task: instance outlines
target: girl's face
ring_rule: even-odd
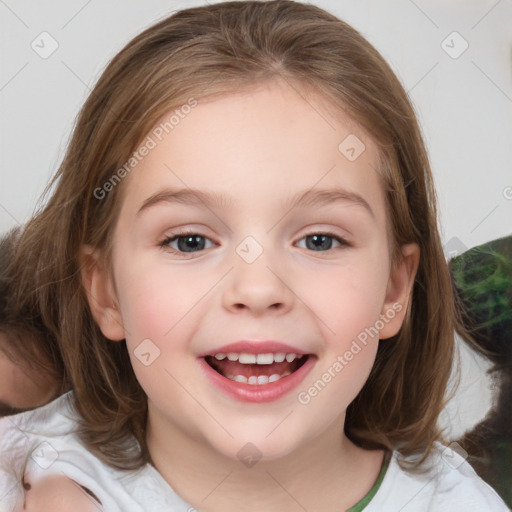
[[[400,328],[419,256],[415,246],[404,248],[404,263],[391,273],[389,243],[386,232],[385,201],[376,170],[378,158],[376,147],[360,127],[342,117],[329,115],[325,102],[302,97],[287,84],[276,81],[247,93],[234,94],[181,111],[164,138],[160,124],[145,141],[148,152],[125,179],[120,216],[114,232],[112,286],[98,273],[93,311],[105,335],[114,341],[125,338],[135,373],[148,398],[150,427],[156,432],[175,431],[232,459],[256,448],[264,458],[273,459],[290,453],[334,425],[342,436],[345,410],[364,385],[374,362],[379,341],[395,334]]]

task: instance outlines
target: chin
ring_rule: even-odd
[[[210,440],[211,447],[221,455],[226,458],[241,462],[249,468],[257,462],[275,461],[288,456],[299,449],[300,440],[296,438],[292,439],[288,430],[284,430],[281,436],[275,432],[269,435],[268,434],[272,429],[253,427],[249,432],[246,428],[238,432],[236,429],[231,429],[227,426],[228,431],[233,435],[233,439],[224,436],[222,442]]]

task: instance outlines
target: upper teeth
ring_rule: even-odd
[[[260,354],[240,353],[218,353],[213,356],[218,360],[222,360],[227,357],[230,361],[237,361],[242,364],[255,364],[266,365],[271,364],[274,362],[282,362],[286,359],[287,362],[291,362],[298,358],[303,357],[303,354],[287,353],[264,353]]]

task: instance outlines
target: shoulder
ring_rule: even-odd
[[[9,491],[7,505],[24,503],[23,511],[35,511],[39,512],[67,510],[86,511],[93,510],[97,512],[102,510],[99,501],[93,499],[94,494],[77,483],[82,475],[82,467],[87,471],[90,465],[88,455],[83,448],[74,434],[77,424],[72,405],[73,393],[66,393],[48,404],[36,409],[0,419],[0,496]],[[0,510],[8,510],[3,508],[4,502],[0,499]]]
[[[29,512],[62,512],[72,510],[78,512],[98,512],[102,510],[101,503],[84,488],[71,479],[63,475],[52,475],[36,481],[35,483],[25,482],[25,489],[24,511]]]
[[[479,476],[465,458],[449,448],[444,447],[441,457],[443,465],[441,470],[438,472],[436,482],[436,500],[445,507],[448,503],[452,506],[452,510],[463,510],[466,512],[479,512],[482,510],[491,510],[497,512],[509,512],[508,508],[494,489]]]
[[[31,434],[51,435],[56,433],[63,434],[68,434],[70,427],[76,414],[73,414],[72,404],[74,397],[72,390],[63,394],[47,404],[27,411],[8,416],[0,417],[0,432],[15,431],[21,431],[24,437]]]
[[[24,492],[21,482],[21,477],[25,472],[26,465],[39,460],[37,456],[43,456],[43,464],[52,462],[46,458],[55,455],[55,449],[52,453],[44,448],[49,444],[46,440],[51,439],[52,446],[60,447],[52,435],[58,435],[60,431],[64,431],[67,435],[72,428],[59,413],[66,401],[67,397],[63,396],[48,404],[33,410],[0,418],[0,511],[8,510],[12,503],[17,502],[22,499]]]
[[[395,499],[398,494],[407,499],[412,510],[442,511],[447,510],[454,512],[479,512],[483,510],[491,510],[495,512],[508,512],[509,510],[503,501],[498,495],[484,480],[479,477],[464,457],[451,447],[436,443],[425,465],[424,473],[409,471],[401,468],[399,462],[400,456],[395,454],[393,466],[393,482],[388,482],[393,489]]]
[[[440,504],[451,503],[459,510],[472,511],[488,510],[509,512],[506,505],[493,488],[480,477],[466,459],[468,455],[456,442],[447,447],[437,442],[434,453],[435,462],[438,467],[436,478],[437,497]]]

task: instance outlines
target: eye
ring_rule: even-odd
[[[158,244],[165,249],[170,249],[170,252],[180,255],[198,252],[210,247],[206,247],[206,241],[211,242],[213,244],[210,239],[198,233],[190,231],[185,231],[167,237],[161,242]]]
[[[306,249],[318,252],[324,252],[337,248],[344,246],[349,247],[351,246],[347,241],[333,233],[327,232],[320,232],[318,233],[313,233],[302,238],[301,240],[306,240]],[[333,242],[338,244],[338,246],[333,248]]]
[[[158,244],[162,248],[180,256],[193,253],[200,252],[215,245],[210,239],[196,232],[190,231],[183,231],[167,237]],[[349,247],[352,245],[341,237],[329,232],[317,232],[303,237],[300,241],[306,240],[306,249],[317,252],[326,252],[330,250],[342,247]],[[208,248],[207,243],[212,243]],[[339,244],[334,246],[332,244]]]

